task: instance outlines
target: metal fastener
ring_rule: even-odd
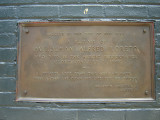
[[[146,33],[146,31],[147,30],[143,29],[143,33]]]
[[[27,95],[27,90],[24,90],[24,95]]]
[[[149,93],[146,89],[145,94],[146,95],[150,94]]]
[[[26,31],[24,32],[29,33],[29,30],[27,29],[24,30]]]

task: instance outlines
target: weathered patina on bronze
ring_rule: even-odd
[[[153,37],[153,23],[105,22],[57,22],[45,23],[20,23],[20,35],[18,59],[18,73],[17,96],[17,101],[55,102],[96,102],[119,101],[151,101],[155,99],[154,90],[154,71],[153,44],[154,46]]]

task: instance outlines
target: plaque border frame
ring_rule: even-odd
[[[154,30],[154,22],[133,22],[115,21],[57,21],[55,22],[22,22],[18,23],[18,29],[19,33],[18,37],[17,60],[17,73],[16,92],[16,101],[20,101],[35,102],[50,102],[67,103],[99,103],[118,102],[156,102],[155,89],[156,89],[155,78],[155,49]],[[93,25],[94,23],[100,25],[98,26],[103,26],[104,24],[108,26],[136,26],[134,25],[148,26],[150,27],[150,31],[151,53],[151,93],[152,98],[104,98],[96,98],[90,99],[86,98],[81,99],[69,98],[42,98],[24,97],[19,97],[18,95],[19,89],[18,91],[19,86],[18,81],[19,83],[20,77],[20,64],[21,66],[20,57],[21,48],[20,31],[20,26],[25,27],[29,27],[48,26],[52,26],[56,25],[58,26],[62,26],[70,24],[70,26],[79,25],[85,25],[85,24],[89,25]]]

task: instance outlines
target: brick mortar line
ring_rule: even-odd
[[[160,5],[160,3],[142,3],[144,2],[140,3],[141,2],[134,3],[136,2],[131,3],[127,3],[121,2],[122,3],[117,3],[107,2],[109,3],[105,2],[106,3],[98,2],[100,3],[95,2],[91,3],[92,2],[86,2],[78,3],[80,2],[75,3],[69,2],[71,3],[60,3],[56,2],[58,3],[11,3],[13,4],[5,3],[7,4],[3,3],[5,4],[0,4],[0,6],[14,6],[29,5],[77,5],[92,4],[97,4],[101,5],[99,4],[104,5],[154,5],[152,6],[156,5]]]
[[[156,35],[160,35],[160,33],[156,33]]]
[[[15,35],[15,33],[0,33],[0,35]]]
[[[156,62],[155,65],[160,65],[160,63],[158,62]]]
[[[90,109],[92,108],[85,108],[87,109],[83,108],[63,108],[59,107],[61,108],[46,107],[21,107],[17,106],[19,107],[14,106],[16,107],[12,106],[3,106],[5,107],[0,106],[0,108],[11,109],[17,110],[21,109],[26,110],[40,110],[44,111],[43,110],[47,111],[51,110],[66,111],[66,110],[69,111],[83,111],[81,110],[85,111],[89,111],[93,112],[100,111],[109,111],[113,112],[126,111],[145,111],[143,110],[148,111],[152,111],[152,110],[156,111],[160,111],[160,108],[152,108],[154,107],[148,108],[120,108],[122,107],[116,108],[96,108]],[[52,103],[56,105],[58,104],[56,103]],[[51,103],[47,103],[45,104],[49,104]]]
[[[0,91],[0,94],[15,94],[17,92],[6,92]]]
[[[1,77],[0,75],[0,80],[3,79],[8,79],[13,80],[11,79],[16,79],[16,77]]]
[[[134,6],[140,7],[144,6],[145,8],[145,6],[156,7],[160,7],[160,3],[158,4],[153,4],[155,5],[149,4],[100,4],[96,3],[98,4],[95,3],[91,4],[93,3],[87,4],[88,3],[76,4],[71,3],[73,4],[54,4],[50,3],[52,4],[27,4],[15,5],[9,6],[5,5],[7,6],[0,5],[0,7],[4,7],[7,8],[5,7],[12,8],[12,7],[14,8],[18,7],[16,8],[20,7],[33,6],[31,7],[36,6],[40,6],[38,7],[43,6],[56,6],[54,7],[58,6],[56,7],[61,6],[132,6],[136,7]]]
[[[0,62],[0,65],[17,65],[17,62]],[[1,76],[0,75],[0,77],[1,77]]]
[[[56,17],[50,16],[49,18],[45,17],[27,17],[25,18],[23,17],[15,19],[11,19],[3,18],[5,19],[0,18],[0,21],[6,21],[7,23],[7,20],[18,20],[15,22],[19,23],[17,22],[37,22],[35,21],[43,22],[62,21],[84,21],[84,19],[89,19],[85,21],[92,20],[94,20],[92,19],[100,21],[105,20],[106,16],[102,17],[84,17],[86,16],[78,17]],[[149,17],[149,19],[146,15],[146,17],[139,17],[139,16],[132,18],[134,17],[128,16],[117,16],[113,17],[115,16],[108,17],[107,15],[108,20],[107,18],[107,21],[117,21],[132,22],[154,22],[154,20],[160,20],[160,16],[158,17]],[[1,32],[0,34],[4,34],[8,32]],[[9,32],[7,33],[11,33],[13,32]],[[16,33],[18,32],[14,32],[12,33]],[[120,19],[122,20],[119,20]]]
[[[95,21],[96,20],[100,21],[100,20],[105,22],[106,20],[106,22],[109,21],[114,21],[112,22],[117,21],[132,22],[149,22],[147,21],[154,22],[159,22],[160,20],[160,18],[150,18],[146,19],[148,18],[143,19],[139,18],[138,19],[136,18],[121,18],[121,15],[120,17],[112,18],[114,17],[110,18],[98,17],[93,18],[87,17],[79,18],[73,17],[75,18],[70,18],[64,17],[66,18],[55,17],[52,19],[48,18],[50,19],[45,18],[47,19],[41,18],[25,18],[9,19],[0,19],[0,22],[18,22],[16,23],[21,22],[33,22],[31,21],[35,22],[37,21],[42,22],[63,21],[85,21],[83,20],[87,21],[91,20]],[[0,33],[0,35],[3,34],[15,34],[15,32],[5,32],[3,33],[4,32]]]
[[[5,50],[3,49],[10,50],[17,50],[17,47],[0,47],[0,50]]]

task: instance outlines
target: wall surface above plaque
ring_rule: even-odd
[[[20,30],[18,58],[18,73],[17,96],[17,101],[53,102],[87,102],[128,101],[130,102],[135,101],[151,101],[155,99],[154,82],[154,59],[153,55],[154,51],[153,28],[153,23],[117,22],[43,22],[38,23],[19,23]]]

